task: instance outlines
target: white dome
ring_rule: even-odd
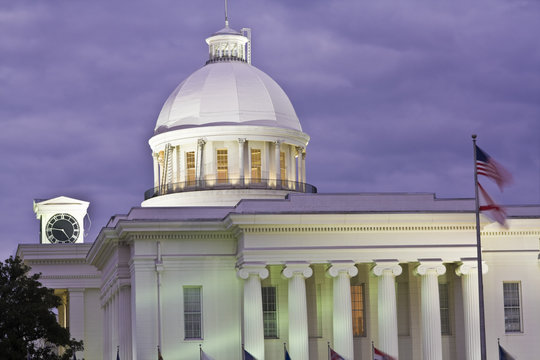
[[[300,123],[291,102],[280,86],[269,76],[255,67],[245,62],[239,61],[227,61],[210,63],[196,71],[185,80],[174,90],[165,103],[159,115],[155,129],[156,134],[175,129],[214,125],[226,125],[231,124],[269,126],[292,129],[302,131]]]

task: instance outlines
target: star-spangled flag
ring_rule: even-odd
[[[373,347],[373,360],[395,360],[395,358],[383,352],[375,347]]]
[[[479,211],[483,212],[487,212],[487,215],[505,227],[506,227],[506,220],[507,216],[504,208],[494,202],[493,200],[479,182],[478,184],[478,188],[483,199],[486,204],[479,206]]]
[[[499,344],[498,346],[499,348],[499,360],[517,360],[512,356]]]
[[[476,164],[477,174],[485,176],[495,181],[501,190],[505,186],[511,184],[513,180],[510,172],[508,171],[485,152],[476,145]]]
[[[345,360],[345,359],[331,348],[330,349],[330,360]]]

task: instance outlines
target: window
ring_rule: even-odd
[[[228,154],[227,149],[218,149],[217,152],[217,183],[227,183],[228,181]]]
[[[450,320],[450,312],[449,301],[448,284],[446,283],[439,283],[439,296],[440,306],[441,328],[441,335],[451,335]]]
[[[520,282],[504,282],[503,285],[504,313],[505,325],[505,333],[512,333],[521,332],[521,318],[520,295]]]
[[[251,149],[251,181],[255,183],[260,183],[261,181],[261,150],[259,149]]]
[[[195,153],[196,152],[192,151],[186,153],[186,179],[187,185],[194,185],[195,183],[196,178],[195,169]]]
[[[280,170],[281,180],[284,181],[287,179],[286,174],[286,169],[285,154],[284,152],[280,152]]]
[[[202,318],[201,295],[202,287],[183,287],[184,299],[184,335],[185,339],[202,339]]]
[[[277,309],[277,304],[276,287],[262,287],[262,297],[263,311],[264,333],[265,338],[278,338],[278,332]]]
[[[352,316],[353,330],[353,336],[358,337],[365,336],[365,320],[364,283],[359,285],[351,285]]]

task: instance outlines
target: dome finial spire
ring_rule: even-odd
[[[228,4],[227,0],[225,0],[225,26],[227,27],[229,26],[228,17]]]

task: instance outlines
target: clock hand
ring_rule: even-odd
[[[57,228],[53,227],[52,230],[57,230],[63,232],[66,237],[66,239],[69,239],[70,237],[63,228]]]

